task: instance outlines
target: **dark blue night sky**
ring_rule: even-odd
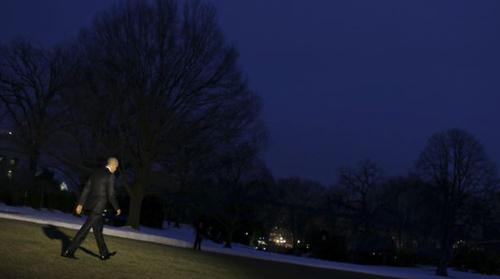
[[[363,159],[372,159],[390,174],[402,174],[411,170],[418,155],[434,132],[455,127],[467,130],[480,139],[495,162],[500,163],[500,6],[499,0],[395,1],[269,0],[238,1],[234,0],[211,0],[218,10],[219,20],[228,40],[236,44],[240,52],[240,63],[250,82],[251,88],[262,96],[265,105],[263,116],[271,133],[271,145],[263,155],[276,177],[296,175],[306,178],[319,180],[327,185],[334,183],[337,167],[344,165],[351,165]],[[75,37],[80,27],[89,24],[94,13],[111,5],[112,1],[94,0],[78,1],[58,0],[9,0],[0,2],[0,42],[5,43],[17,36],[29,38],[49,46],[55,42]]]

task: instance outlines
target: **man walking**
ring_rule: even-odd
[[[108,201],[110,202],[113,207],[117,212],[116,216],[122,214],[115,195],[114,186],[115,177],[114,174],[118,166],[118,160],[113,157],[109,158],[105,167],[95,170],[90,177],[83,190],[76,209],[76,213],[80,215],[83,209],[87,215],[87,219],[75,236],[69,246],[67,250],[62,253],[61,256],[72,259],[76,259],[74,255],[79,246],[83,242],[92,227],[94,234],[99,249],[101,261],[109,259],[111,255],[108,250],[104,241],[103,234],[103,220],[102,215]]]
[[[202,220],[201,222],[200,220],[198,224],[196,227],[196,234],[195,238],[194,249],[201,250],[201,243],[203,239],[205,233]]]

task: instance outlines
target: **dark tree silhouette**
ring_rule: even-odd
[[[426,184],[413,173],[407,176],[389,177],[382,187],[382,191],[380,195],[382,207],[378,220],[379,224],[379,230],[384,236],[385,248],[386,250],[383,255],[383,263],[386,264],[388,253],[392,251],[396,252],[398,263],[404,266],[415,264],[414,259],[415,254],[429,243],[433,236],[428,232],[432,230],[433,213],[428,206],[429,202]]]
[[[37,172],[40,168],[42,152],[51,144],[51,139],[60,127],[57,120],[65,113],[65,108],[61,102],[61,95],[71,84],[71,73],[76,65],[76,57],[64,47],[58,46],[51,49],[46,49],[25,40],[15,40],[9,45],[0,46],[0,100],[1,106],[0,117],[5,117],[4,124],[13,130],[13,137],[23,145],[29,153],[29,174],[22,180],[26,182],[26,187],[31,187],[35,184]],[[44,205],[44,195],[45,191],[41,190],[41,204]]]
[[[60,46],[53,49],[44,49],[24,40],[15,40],[9,46],[0,46],[0,99],[6,114],[13,126],[16,135],[30,150],[30,171],[35,175],[42,147],[58,128],[55,124],[57,119],[64,112],[61,106],[60,94],[70,85],[69,74],[75,65],[74,56]]]
[[[326,192],[323,186],[319,183],[314,181],[301,179],[297,177],[278,179],[276,185],[279,192],[280,217],[277,224],[290,231],[292,246],[296,253],[299,247],[303,247],[307,244],[304,240],[311,223],[320,211],[320,207]]]
[[[267,168],[257,157],[255,141],[225,146],[225,152],[218,157],[214,163],[216,168],[208,188],[206,186],[202,193],[206,193],[205,198],[207,202],[204,203],[205,207],[204,211],[211,214],[225,230],[226,239],[224,247],[231,248],[234,232],[247,222],[254,218],[262,203],[266,180],[272,180],[272,176]]]
[[[461,225],[470,213],[468,203],[472,197],[483,194],[493,185],[489,183],[494,175],[494,166],[488,157],[481,143],[472,135],[465,131],[457,129],[451,129],[433,135],[422,152],[417,163],[417,168],[422,179],[428,182],[434,198],[435,214],[439,215],[438,231],[440,254],[436,275],[447,276],[447,268],[451,261],[453,246],[458,239]]]
[[[340,205],[341,213],[346,221],[350,223],[347,230],[349,249],[351,253],[351,261],[356,261],[355,252],[372,248],[374,236],[376,232],[375,226],[377,223],[377,218],[383,205],[383,201],[380,197],[380,191],[384,178],[382,170],[374,163],[368,160],[359,163],[356,168],[345,167],[339,169],[339,180],[336,186],[338,192],[336,202]]]
[[[256,123],[260,110],[260,98],[249,90],[236,64],[237,54],[236,49],[226,43],[216,21],[214,7],[195,1],[186,1],[180,9],[176,1],[161,0],[151,4],[147,1],[125,1],[98,15],[90,28],[83,29],[78,42],[81,55],[81,91],[76,93],[87,97],[74,102],[80,114],[77,119],[83,120],[87,137],[92,138],[105,153],[120,157],[121,181],[130,196],[130,214],[127,224],[138,230],[141,206],[144,196],[160,192],[171,185],[164,185],[165,181],[177,181],[168,177],[169,171],[161,166],[180,164],[179,156],[174,156],[177,149],[185,151],[185,147],[203,143],[208,148],[217,148],[220,144],[242,136],[248,128]],[[189,151],[201,150],[191,147]],[[79,130],[72,133],[83,133]],[[176,160],[173,164],[169,159]]]

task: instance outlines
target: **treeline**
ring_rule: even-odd
[[[199,212],[227,236],[226,247],[234,237],[242,242],[276,251],[331,260],[368,264],[411,266],[419,264],[437,264],[436,274],[446,276],[448,267],[498,274],[500,218],[500,199],[495,166],[489,158],[479,140],[469,133],[458,129],[451,129],[433,134],[415,162],[415,168],[411,173],[400,176],[387,176],[375,162],[367,160],[351,167],[343,167],[338,170],[338,180],[327,188],[318,182],[295,178],[273,179],[272,175],[257,164],[229,168],[207,181],[200,181],[198,190],[188,193],[192,200],[198,197]]]
[[[201,182],[199,190],[188,193],[193,198],[199,195],[200,214],[207,214],[215,224],[223,224],[223,234],[227,235],[226,246],[236,237],[258,247],[265,244],[268,249],[331,260],[370,264],[410,266],[418,264],[436,264],[438,275],[447,275],[447,266],[487,273],[498,273],[500,216],[499,182],[496,175],[496,167],[489,158],[479,140],[469,133],[458,129],[451,129],[433,134],[415,162],[415,168],[411,173],[397,177],[387,176],[377,164],[369,160],[361,162],[356,166],[339,168],[338,179],[331,187],[326,187],[317,182],[296,178],[275,179],[257,164],[248,164],[247,167],[232,168],[209,180]]]
[[[478,140],[466,131],[451,129],[433,135],[417,159],[414,171],[404,176],[387,176],[377,164],[370,160],[362,161],[357,166],[339,168],[337,181],[328,187],[316,182],[295,177],[276,179],[260,161],[242,150],[227,156],[214,172],[202,172],[188,184],[171,192],[146,196],[142,206],[141,225],[161,228],[165,219],[174,227],[182,223],[196,224],[203,222],[207,237],[230,248],[234,242],[255,246],[259,249],[337,261],[345,261],[354,263],[411,266],[419,264],[434,264],[438,266],[437,272],[447,275],[447,266],[498,275],[500,218],[500,199],[495,168]],[[47,198],[46,206],[70,212],[75,206],[52,204],[54,191]],[[119,198],[127,214],[129,209],[126,205],[130,198],[122,187]],[[44,174],[45,180],[50,181],[50,175]]]

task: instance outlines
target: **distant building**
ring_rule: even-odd
[[[14,187],[18,189],[27,187],[26,183],[21,183],[27,179],[26,178],[29,168],[29,152],[25,146],[19,143],[12,132],[7,130],[0,130],[0,188],[12,188]]]

